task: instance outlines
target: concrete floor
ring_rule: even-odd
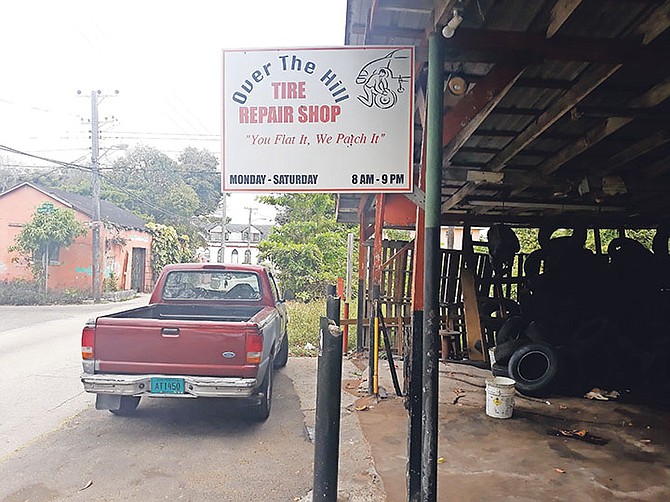
[[[667,406],[669,396],[664,393],[657,398],[666,402],[665,412],[647,406],[626,404],[624,398],[614,401],[596,401],[582,398],[550,396],[547,400],[528,398],[516,393],[513,416],[508,419],[491,418],[485,414],[485,378],[492,376],[489,371],[463,365],[440,363],[440,399],[438,431],[438,501],[619,501],[670,501],[670,413]],[[402,399],[394,397],[388,365],[383,361],[379,379],[390,396],[377,404],[363,396],[357,402],[358,416],[364,435],[371,447],[375,467],[383,482],[388,502],[406,502],[407,415]],[[547,434],[551,430],[586,430],[607,440],[606,445],[595,445],[575,439]],[[454,403],[458,392],[462,396]],[[345,388],[353,386],[345,381]]]

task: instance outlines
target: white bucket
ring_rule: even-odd
[[[493,377],[486,379],[486,414],[491,417],[505,419],[512,416],[514,406],[515,380],[504,377]]]

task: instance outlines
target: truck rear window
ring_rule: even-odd
[[[257,273],[242,271],[225,271],[198,270],[194,271],[173,271],[167,275],[162,294],[164,300],[258,300],[261,296],[260,278]]]

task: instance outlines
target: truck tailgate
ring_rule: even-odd
[[[245,331],[256,329],[253,323],[229,323],[201,321],[182,321],[147,319],[113,319],[99,318],[95,332],[95,358],[97,362],[96,372],[109,373],[154,374],[255,377],[258,368],[253,365],[246,365]]]

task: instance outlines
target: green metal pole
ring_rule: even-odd
[[[437,341],[439,333],[439,262],[440,258],[439,245],[441,202],[442,145],[443,127],[444,69],[443,40],[439,33],[432,33],[429,38],[428,53],[426,160],[425,229],[424,264],[424,298],[423,341],[423,405],[422,428],[423,432],[421,489],[423,502],[437,502],[437,459],[438,383],[438,374]]]

